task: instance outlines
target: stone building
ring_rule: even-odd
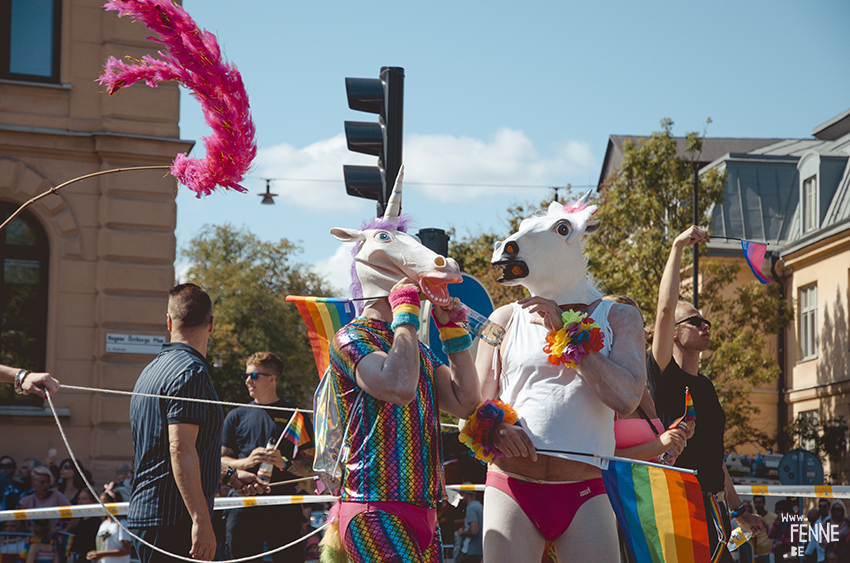
[[[65,385],[130,391],[139,373],[166,338],[165,321],[166,292],[174,283],[176,204],[176,181],[160,169],[103,175],[77,182],[32,204],[0,234],[4,278],[0,290],[0,363],[50,372]],[[162,45],[145,39],[150,33],[145,26],[102,9],[103,0],[34,0],[26,2],[0,2],[0,20],[10,22],[7,32],[0,31],[0,219],[6,219],[21,204],[48,189],[79,176],[117,168],[169,165],[177,153],[188,152],[193,144],[179,139],[179,91],[176,84],[163,84],[154,90],[140,83],[110,98],[96,81],[106,58],[154,54]],[[82,463],[92,470],[98,483],[110,480],[117,464],[131,460],[132,450],[129,429],[129,399],[125,396],[64,388],[53,399],[72,448]],[[45,459],[49,448],[57,448],[59,460],[68,456],[49,406],[36,397],[18,398],[7,385],[0,390],[0,454]]]

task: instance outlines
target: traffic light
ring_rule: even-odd
[[[353,196],[377,200],[377,216],[382,216],[396,177],[402,163],[404,69],[399,67],[382,67],[379,79],[346,78],[346,90],[350,109],[379,114],[378,123],[345,121],[345,133],[349,150],[379,157],[377,166],[364,166],[344,165],[344,179],[347,193]]]

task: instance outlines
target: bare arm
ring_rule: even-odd
[[[497,398],[500,394],[498,369],[500,366],[499,361],[499,348],[490,345],[482,342],[479,345],[475,362],[476,370],[478,375],[482,400]],[[511,315],[511,307],[508,305],[499,308],[490,315],[490,320],[504,328],[507,324]],[[494,356],[497,362],[496,369],[494,369]]]
[[[236,452],[230,448],[223,446],[222,449],[221,464],[223,469],[230,467],[240,470],[247,471],[257,466],[264,461],[272,461],[267,454],[266,447],[256,447],[247,458],[238,458]]]
[[[436,372],[436,388],[440,409],[465,420],[472,413],[481,401],[481,395],[475,362],[470,349],[459,352],[448,354],[449,366],[440,366]],[[448,307],[433,306],[432,313],[439,326],[446,325],[449,321],[451,310],[457,310],[462,306],[459,299],[454,298],[452,304]]]
[[[674,241],[660,282],[654,334],[652,346],[652,353],[661,371],[664,371],[672,358],[673,340],[675,325],[675,312],[679,297],[681,259],[684,248],[700,242],[709,240],[708,233],[698,227],[692,226],[678,236]]]
[[[760,531],[768,531],[767,523],[759,514],[745,512],[735,518],[743,528],[748,529],[753,533]],[[721,461],[724,474],[724,488],[726,495],[727,504],[730,510],[734,510],[741,505],[741,501],[735,489],[732,481],[725,464],[725,461]]]
[[[216,540],[211,521],[208,506],[201,485],[200,463],[195,445],[199,430],[197,425],[185,423],[168,425],[170,455],[175,481],[192,520],[192,546],[190,553],[193,558],[200,560],[212,560],[215,554]]]
[[[22,385],[23,391],[27,394],[35,394],[45,399],[45,389],[52,394],[59,390],[60,385],[58,381],[51,377],[49,373],[39,372],[31,372],[26,377]],[[10,383],[14,383],[16,376],[21,368],[17,368],[0,364],[0,381]]]
[[[355,369],[356,384],[367,393],[378,399],[398,405],[407,405],[415,399],[419,376],[419,357],[418,338],[413,326],[405,324],[396,328],[392,347],[388,353],[374,352],[367,355],[360,360]]]
[[[617,448],[614,455],[626,458],[647,461],[672,449],[677,456],[681,454],[685,447],[686,443],[686,435],[684,431],[675,429],[664,432],[651,441],[628,448]]]

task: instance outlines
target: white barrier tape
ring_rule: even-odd
[[[483,492],[485,489],[485,485],[481,484],[462,484],[460,485],[446,485],[446,489],[458,491],[472,491]]]
[[[0,511],[0,522],[11,520],[28,520],[101,516],[105,513],[101,504],[88,504],[71,506]],[[256,506],[323,503],[336,501],[337,497],[330,495],[280,495],[278,496],[246,497],[223,497],[214,499],[214,510],[223,510]],[[129,502],[109,503],[105,505],[111,514],[118,516],[127,515]]]
[[[804,485],[735,485],[735,489],[738,494],[751,495],[776,496],[801,497],[825,498],[850,499],[850,486],[838,486],[824,485],[820,486]]]

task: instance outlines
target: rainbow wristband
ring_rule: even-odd
[[[451,354],[465,351],[471,347],[473,341],[471,336],[463,327],[444,327],[439,329],[440,336],[443,352],[447,354]]]
[[[408,286],[394,291],[389,296],[389,301],[393,311],[393,320],[390,328],[394,331],[400,326],[406,324],[412,325],[417,332],[420,326],[419,315],[420,308],[419,293],[417,288],[412,286]]]

